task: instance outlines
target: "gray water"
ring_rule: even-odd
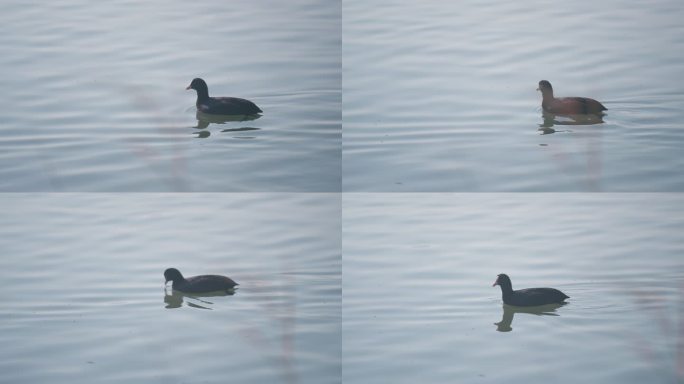
[[[0,383],[339,383],[341,373],[341,298],[340,195],[292,194],[82,194],[24,195],[0,194],[0,250],[0,278],[3,298],[0,313]],[[163,270],[174,266],[187,276],[203,274],[225,274],[240,283],[233,296],[200,297],[186,296],[164,288]]]
[[[684,306],[684,237],[684,198],[677,195],[641,194],[346,194],[343,199],[344,256],[343,379],[345,383],[631,383],[676,383],[684,381],[682,313]],[[570,296],[567,305],[557,308],[532,308],[531,313],[502,304],[500,288],[491,286],[499,273],[508,273],[515,289],[534,287],[555,287]]]
[[[637,0],[577,1],[445,1],[351,0],[343,1],[343,119],[344,123],[343,190],[362,192],[417,191],[440,192],[539,191],[684,191],[684,128],[682,124],[684,100],[684,8],[680,0],[656,0],[646,4]],[[602,125],[567,125],[568,119],[544,122],[537,83],[544,78],[553,84],[556,96],[583,96],[598,99],[609,109]]]
[[[0,87],[0,191],[170,191],[193,192],[211,191],[240,192],[339,191],[341,166],[341,38],[341,5],[336,1],[297,0],[284,2],[244,1],[137,1],[123,0],[103,2],[77,1],[3,1],[0,17]],[[195,109],[196,93],[184,89],[195,76],[206,79],[211,96],[237,96],[254,101],[265,113],[256,121],[198,122]]]
[[[0,228],[0,383],[416,383],[683,383],[684,201],[684,189],[684,77],[684,7],[679,0],[534,1],[263,0],[205,1],[6,1],[0,13]],[[537,82],[550,80],[558,96],[591,96],[609,107],[599,124],[543,116]],[[210,118],[195,113],[196,92],[184,89],[195,76],[206,79],[211,95],[252,99],[264,112],[257,120]],[[510,274],[515,289],[548,285],[569,294],[568,304],[524,309],[503,305],[499,288],[491,286],[499,272]],[[164,286],[163,270],[175,266],[186,275],[225,274],[240,283],[234,293],[188,296]]]

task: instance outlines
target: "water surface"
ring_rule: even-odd
[[[345,383],[580,383],[675,383],[684,380],[682,352],[682,309],[684,305],[684,238],[684,198],[676,195],[643,194],[345,194],[343,203],[344,253],[343,378]],[[534,287],[555,287],[570,296],[567,306],[519,309],[502,306],[500,288],[491,286],[500,272],[510,275],[514,289]]]
[[[288,194],[71,194],[28,195],[0,194],[0,250],[0,278],[3,290],[0,324],[0,377],[2,383],[298,383],[339,383],[341,374],[341,294],[340,195]],[[188,276],[203,274],[227,274],[240,284],[232,296],[199,297],[178,295],[164,289],[163,271],[172,265]]]
[[[684,99],[684,8],[679,0],[659,0],[647,3],[631,0],[555,2],[542,0],[512,2],[499,0],[446,2],[438,1],[409,2],[392,0],[365,1],[350,0],[343,3],[343,52],[344,190],[372,192],[405,191],[457,192],[518,191],[684,191],[684,128],[682,124]],[[567,120],[545,121],[541,112],[541,96],[535,89],[542,78],[551,81],[557,96],[583,96],[598,99],[609,109],[602,125],[566,125]]]
[[[129,1],[91,2],[79,0],[73,1],[3,2],[0,39],[0,64],[2,93],[0,99],[0,191],[220,191],[280,191],[339,191],[341,166],[341,6],[339,1],[298,0],[285,2],[243,1]],[[195,92],[184,89],[195,76],[207,80],[210,95],[243,97],[254,101],[265,113],[254,121],[198,122],[195,111]]]

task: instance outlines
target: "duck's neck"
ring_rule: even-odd
[[[543,101],[545,103],[550,102],[554,100],[553,90],[548,90],[543,92],[542,91]]]
[[[502,283],[504,284],[499,284],[501,288],[502,294],[505,296],[509,295],[513,292],[512,285],[513,284],[507,283]]]
[[[209,99],[208,89],[204,88],[206,89],[197,89],[197,104],[199,104]]]

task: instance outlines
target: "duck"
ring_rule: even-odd
[[[546,80],[540,80],[537,90],[542,92],[542,107],[544,111],[555,114],[564,115],[577,115],[602,114],[607,108],[602,104],[596,100],[584,97],[573,97],[555,98],[553,94],[553,89],[551,83]]]
[[[229,291],[240,285],[230,278],[225,276],[215,275],[202,275],[185,278],[183,276],[179,270],[175,268],[169,268],[164,271],[165,284],[172,280],[172,288],[175,290],[186,293],[198,293],[222,291]]]
[[[233,97],[209,97],[207,82],[200,78],[194,78],[186,90],[194,89],[197,93],[197,97],[196,106],[198,111],[206,114],[223,115],[255,115],[263,112],[256,104],[251,101],[245,99]]]
[[[492,286],[499,285],[501,289],[503,302],[508,305],[515,306],[538,306],[552,304],[560,304],[570,297],[559,290],[554,288],[530,288],[518,290],[513,290],[511,281],[508,275],[500,273]]]

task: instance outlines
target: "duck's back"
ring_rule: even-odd
[[[514,291],[509,295],[504,297],[504,302],[509,305],[520,306],[536,306],[562,302],[569,297],[559,290],[552,288],[529,288]]]
[[[211,97],[201,102],[198,101],[197,106],[198,110],[204,113],[224,115],[251,115],[261,113],[263,112],[257,105],[250,101],[245,99],[233,97]]]
[[[599,113],[608,109],[596,100],[590,98],[580,97],[564,97],[562,98],[556,98],[549,102],[543,102],[542,107],[548,112],[560,114],[592,114]]]
[[[185,279],[185,281],[177,285],[174,284],[174,289],[185,292],[192,293],[220,291],[230,290],[238,284],[231,279],[225,276],[215,275],[203,275],[199,276],[191,277]]]

